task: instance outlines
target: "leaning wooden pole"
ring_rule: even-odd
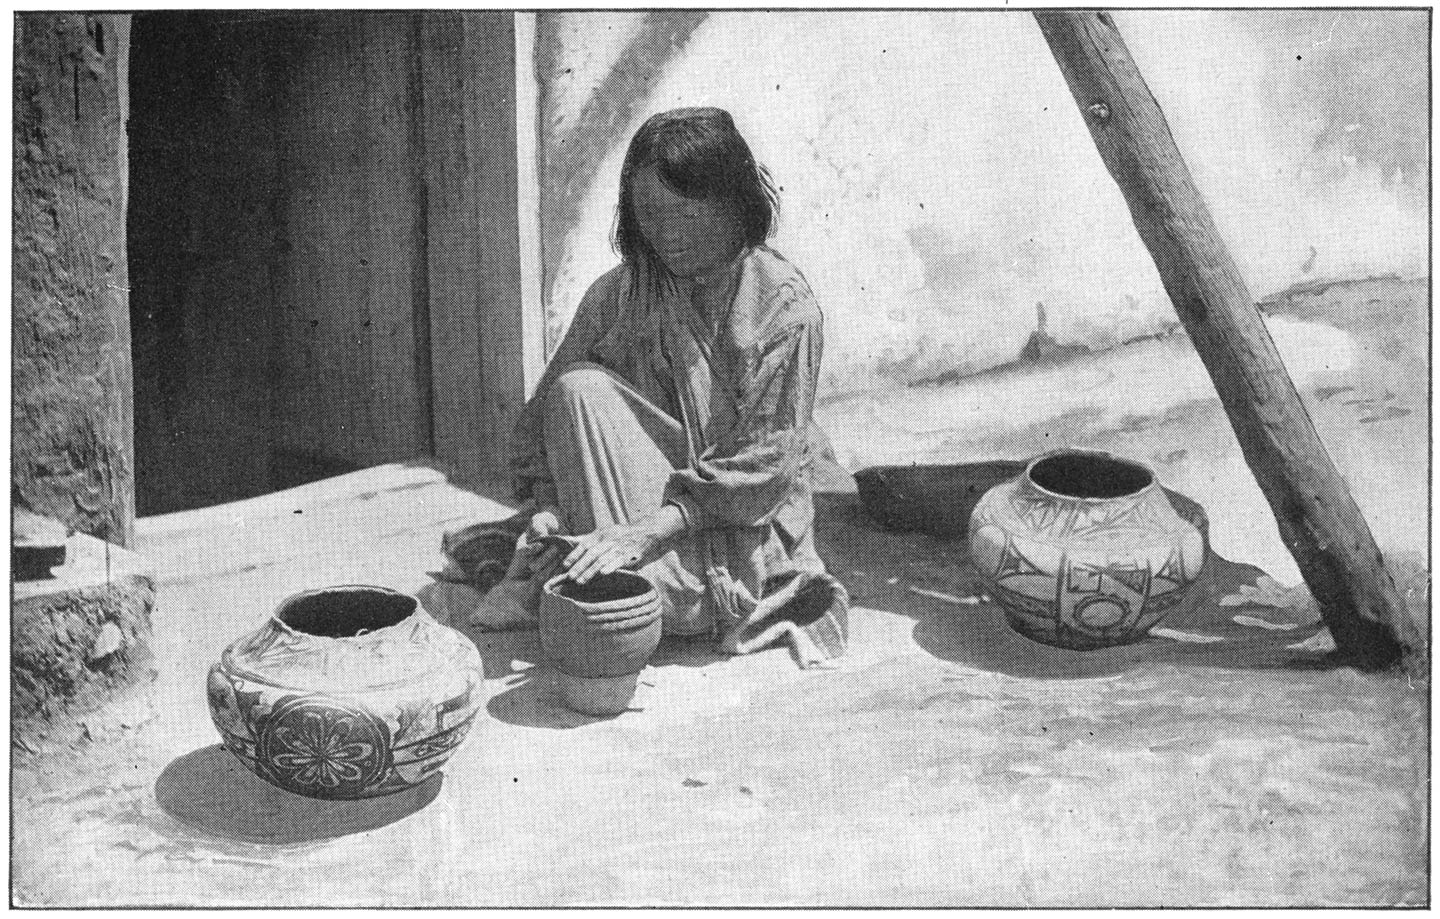
[[[1252,298],[1214,224],[1162,114],[1108,13],[1047,11],[1034,13],[1107,167],[1123,193],[1137,229],[1152,256],[1177,313],[1211,377],[1251,469],[1275,515],[1282,536],[1319,605],[1342,659],[1368,669],[1382,669],[1405,661],[1415,673],[1423,673],[1423,640],[1406,610],[1368,526],[1320,440]]]

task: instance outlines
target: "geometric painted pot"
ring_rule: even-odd
[[[991,597],[1002,606],[1012,629],[1033,640],[1077,651],[1136,642],[1182,602],[1201,571],[1207,553],[1201,528],[1178,514],[1150,468],[1140,463],[1097,451],[1062,450],[1034,459],[1018,477],[987,492],[971,516],[968,545],[975,567],[988,582]]]
[[[256,774],[284,790],[319,799],[356,799],[396,793],[422,783],[443,765],[464,740],[484,699],[482,662],[477,649],[466,637],[430,618],[413,597],[385,588],[355,585],[308,591],[285,600],[263,627],[231,644],[209,671],[207,693],[211,715],[227,749]]]
[[[560,672],[562,693],[568,706],[590,715],[615,714],[627,708],[636,688],[638,676],[657,647],[662,633],[661,603],[656,589],[645,577],[633,571],[621,570],[579,584],[563,574],[544,584],[538,620],[542,647]]]

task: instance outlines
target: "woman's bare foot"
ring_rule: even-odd
[[[469,616],[469,625],[484,631],[497,631],[518,630],[536,627],[537,621],[532,598],[536,584],[529,579],[506,577],[485,593]]]

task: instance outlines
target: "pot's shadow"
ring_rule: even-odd
[[[326,801],[304,797],[281,790],[254,775],[218,743],[180,756],[163,769],[155,784],[157,802],[166,813],[185,824],[224,839],[274,845],[295,845],[373,830],[395,822],[424,808],[439,794],[444,778],[438,772],[418,786],[388,796],[352,801]]]
[[[487,711],[492,718],[512,725],[560,730],[574,729],[618,716],[594,717],[570,709],[564,704],[556,674],[545,664],[537,664],[504,690],[491,698],[487,704]]]
[[[1292,646],[1314,636],[1322,625],[1317,621],[1292,621],[1270,631],[1237,623],[1234,616],[1251,612],[1260,618],[1288,619],[1292,613],[1222,606],[1220,600],[1265,574],[1258,568],[1209,553],[1205,569],[1186,602],[1160,623],[1163,628],[1191,634],[1195,641],[1172,640],[1152,634],[1132,644],[1087,651],[1074,651],[1042,644],[1021,636],[1008,625],[1003,610],[993,603],[953,603],[923,593],[927,590],[958,598],[978,598],[989,588],[970,564],[965,539],[889,530],[869,516],[854,496],[828,495],[816,502],[819,549],[828,566],[847,586],[856,605],[908,616],[916,621],[911,635],[919,647],[939,659],[1012,676],[1069,679],[1115,675],[1148,663],[1189,664],[1235,670],[1292,669],[1325,669],[1341,664],[1332,657],[1296,650]]]
[[[1192,588],[1192,597],[1161,623],[1161,627],[1192,636],[1191,642],[1150,635],[1130,644],[1084,651],[1054,647],[1025,638],[1009,626],[1002,608],[990,602],[962,609],[945,603],[921,602],[909,604],[918,614],[913,636],[919,646],[938,658],[1013,676],[1071,679],[1114,675],[1148,663],[1188,664],[1235,670],[1292,669],[1326,669],[1334,663],[1325,658],[1292,650],[1290,646],[1316,635],[1319,622],[1296,623],[1272,631],[1236,624],[1232,615],[1246,611],[1219,605],[1219,599],[1255,582],[1261,570],[1211,554],[1206,571]],[[1277,619],[1284,617],[1277,611],[1270,611]]]
[[[533,647],[535,665],[523,673],[518,680],[488,701],[487,710],[492,718],[519,726],[567,730],[613,719],[621,715],[590,716],[571,709],[564,703],[557,673],[545,661],[536,640]],[[712,640],[664,637],[641,674],[632,709],[642,709],[649,694],[655,687],[650,675],[656,667],[701,667],[725,661],[727,657],[715,650]]]

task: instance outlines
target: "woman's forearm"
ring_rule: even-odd
[[[666,503],[657,511],[643,520],[642,525],[659,543],[668,543],[684,533],[688,528],[686,519],[680,508],[672,503]]]

